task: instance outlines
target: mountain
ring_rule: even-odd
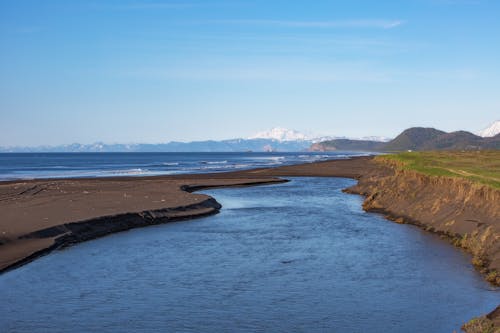
[[[334,151],[338,150],[343,151],[368,151],[366,152],[375,151],[379,151],[383,150],[385,143],[380,141],[360,140],[346,139],[336,139],[315,143],[308,149],[311,151]]]
[[[432,140],[441,135],[446,134],[445,132],[431,128],[414,127],[405,130],[395,138],[387,143],[384,147],[384,149],[389,151],[412,150],[416,150],[423,144],[427,141]]]
[[[252,151],[256,152],[277,151],[283,152],[314,151],[331,151],[340,150],[349,151],[384,152],[414,150],[464,150],[487,149],[500,149],[500,133],[493,136],[487,136],[495,131],[497,121],[490,127],[486,137],[481,137],[465,131],[460,131],[448,133],[432,128],[415,127],[407,129],[395,138],[387,142],[386,138],[378,137],[374,140],[352,139],[341,137],[333,137],[313,138],[297,131],[278,127],[270,130],[258,133],[247,139],[211,140],[187,142],[171,142],[155,144],[107,144],[99,142],[92,144],[80,144],[76,143],[68,145],[29,147],[0,147],[0,152],[241,152]]]
[[[76,143],[67,145],[28,147],[0,147],[0,152],[243,152],[250,151],[261,152],[274,151],[289,152],[306,151],[313,144],[320,141],[324,141],[332,139],[338,139],[338,137],[330,137],[314,138],[294,130],[277,127],[266,131],[260,132],[247,139],[232,139],[216,141],[212,140],[185,142],[181,142],[173,141],[165,143],[153,144],[107,144],[100,142],[89,144],[82,144]]]
[[[488,137],[484,138],[484,143],[486,148],[489,149],[500,149],[500,133],[492,137]]]
[[[493,137],[500,133],[500,120],[498,120],[494,122],[489,126],[478,133],[479,136],[484,137]]]
[[[388,141],[362,140],[344,139],[337,139],[325,141],[314,144],[310,147],[310,150],[315,151],[349,150],[354,151],[392,151],[417,150],[421,145],[446,133],[432,128],[427,128],[415,127],[404,131],[392,140]]]
[[[496,138],[483,138],[466,131],[457,131],[448,133],[431,128],[417,128],[408,129],[404,131],[393,140],[389,142],[384,146],[383,151],[390,151],[417,150],[469,150],[492,149],[500,149],[500,141]]]
[[[308,140],[286,141],[280,141],[273,139],[231,139],[229,140],[216,141],[212,140],[187,142],[178,142],[174,141],[166,143],[154,144],[106,144],[102,143],[86,144],[76,144],[53,146],[25,147],[0,147],[0,152],[238,152],[253,151],[257,152],[274,151],[304,151],[308,149],[313,142]]]
[[[247,139],[267,139],[276,140],[280,142],[287,141],[295,141],[308,140],[309,138],[304,134],[297,131],[279,127],[275,127],[267,131],[259,132]]]
[[[388,142],[357,140],[349,140],[341,139],[325,141],[311,145],[310,150],[315,151],[348,150],[377,151],[384,152],[417,150],[470,150],[493,149],[500,149],[500,134],[490,137],[481,137],[465,131],[458,131],[449,133],[432,128],[413,127],[405,130],[395,138]]]
[[[479,149],[483,148],[484,142],[483,138],[466,131],[455,131],[457,132],[446,133],[433,138],[427,141],[416,147],[416,149],[421,150],[472,150]]]

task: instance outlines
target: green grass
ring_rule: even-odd
[[[500,151],[442,152],[428,151],[430,152],[408,152],[396,154],[382,155],[375,158],[378,160],[388,160],[398,162],[402,168],[407,169],[414,170],[423,174],[434,176],[458,177],[466,179],[498,189],[500,189]]]

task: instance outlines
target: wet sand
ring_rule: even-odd
[[[0,272],[17,267],[55,249],[115,232],[143,226],[214,214],[219,211],[220,206],[214,199],[202,194],[190,193],[196,190],[213,187],[245,186],[277,183],[287,181],[276,177],[299,176],[313,176],[358,178],[371,167],[370,157],[361,157],[348,160],[338,160],[272,168],[224,173],[146,177],[125,177],[78,179],[55,179],[0,182],[0,208],[2,215],[0,222]]]

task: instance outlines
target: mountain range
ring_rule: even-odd
[[[284,152],[291,151],[330,151],[335,150],[358,151],[387,151],[453,149],[500,149],[500,121],[496,121],[476,135],[465,131],[460,131],[448,133],[431,128],[424,128],[418,127],[407,129],[395,138],[391,140],[384,137],[369,137],[357,138],[335,137],[316,137],[293,130],[277,127],[273,128],[268,131],[260,132],[245,139],[241,138],[216,141],[214,140],[183,142],[174,141],[156,144],[107,144],[99,142],[92,144],[82,144],[76,143],[67,145],[28,147],[0,147],[0,152],[240,152],[253,151],[257,152],[280,151]]]
[[[239,152],[254,151],[258,152],[267,151],[303,151],[308,149],[313,142],[308,140],[286,141],[280,141],[273,139],[231,139],[218,141],[213,140],[186,142],[178,142],[174,141],[166,143],[152,144],[107,144],[103,143],[85,144],[74,143],[69,145],[51,146],[25,147],[0,147],[0,152]]]
[[[310,149],[316,151],[354,150],[388,152],[398,151],[443,150],[471,150],[500,149],[500,132],[493,136],[483,137],[476,135],[466,131],[457,131],[448,133],[443,131],[432,128],[414,127],[404,131],[391,141],[387,142],[344,140],[331,140],[313,144]]]
[[[171,141],[171,142],[155,144],[107,144],[100,142],[89,144],[82,144],[76,143],[67,145],[28,147],[0,147],[0,152],[245,152],[249,151],[260,152],[264,152],[277,151],[286,152],[307,151],[314,143],[328,140],[339,139],[347,139],[344,137],[335,137],[331,136],[317,137],[311,135],[307,135],[297,131],[279,127],[275,127],[267,131],[260,132],[247,138],[241,138],[215,141],[217,140],[212,140],[185,142]],[[390,139],[383,137],[369,137],[365,139],[387,141]]]

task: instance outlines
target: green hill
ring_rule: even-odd
[[[357,140],[342,139],[326,141],[314,144],[309,149],[313,151],[333,151],[337,150],[354,151],[374,151],[387,152],[410,151],[447,150],[500,150],[500,134],[493,137],[484,138],[465,131],[458,131],[449,133],[432,128],[414,127],[405,130],[395,138],[387,143],[375,141]]]
[[[415,128],[410,128],[404,131],[395,138],[386,144],[383,148],[384,151],[391,151],[414,150],[418,150],[424,145],[428,142],[434,140],[440,136],[447,134],[448,133],[432,128],[413,127]]]

